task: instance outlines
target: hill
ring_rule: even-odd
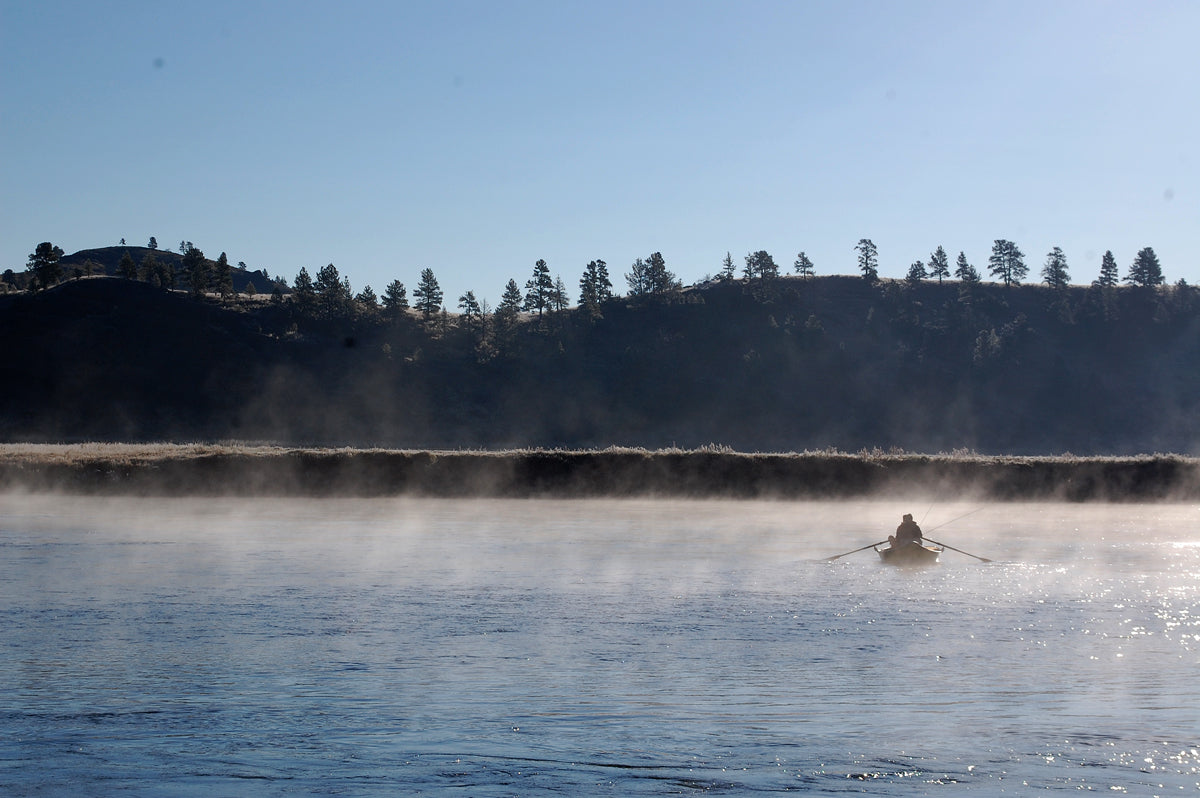
[[[0,295],[0,382],[0,439],[11,441],[267,441],[285,444],[447,448],[729,447],[740,451],[871,450],[1103,455],[1155,452],[1200,453],[1200,294],[1189,286],[1108,289],[918,283],[827,277],[780,279],[761,287],[734,280],[636,301],[615,299],[595,319],[577,309],[528,317],[514,329],[502,330],[496,320],[387,314],[381,309],[294,301],[223,304],[120,279],[78,279],[39,293]]]

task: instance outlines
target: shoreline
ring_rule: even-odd
[[[62,492],[82,495],[344,497],[430,496],[435,497],[579,498],[626,497],[773,499],[859,498],[877,495],[951,495],[999,501],[1188,501],[1200,499],[1200,458],[1163,454],[1120,457],[937,455],[816,452],[788,453],[740,453],[722,449],[652,451],[644,449],[456,451],[289,447],[242,444],[84,444],[0,444],[0,492]]]

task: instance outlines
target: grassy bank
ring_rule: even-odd
[[[361,497],[398,495],[516,497],[559,497],[642,496],[812,499],[891,495],[964,496],[996,500],[1136,501],[1200,499],[1200,459],[1161,455],[1124,458],[1014,457],[817,452],[764,454],[711,450],[674,450],[610,449],[591,451],[527,450],[500,451],[422,451],[358,449],[312,449],[254,446],[93,444],[64,445],[0,444],[0,491],[59,491],[82,494]]]

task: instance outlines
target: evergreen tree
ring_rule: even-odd
[[[154,236],[150,236],[148,244],[148,248],[152,250],[157,250],[158,246],[157,240]]]
[[[128,250],[126,250],[119,262],[117,272],[123,277],[130,280],[137,280],[137,266]]]
[[[201,250],[193,246],[189,242],[182,260],[181,266],[188,279],[192,296],[202,296],[207,290],[209,286],[209,268],[208,261]]]
[[[1146,247],[1138,252],[1125,280],[1134,285],[1145,287],[1151,287],[1164,284],[1164,277],[1157,256],[1151,247]]]
[[[735,266],[730,252],[727,253],[722,263],[722,267],[718,275],[718,279],[723,282],[728,282],[735,279]]]
[[[32,274],[35,288],[44,289],[56,284],[61,277],[62,269],[59,261],[65,254],[61,248],[49,242],[41,242],[35,249],[34,253],[30,254],[27,263],[27,271]]]
[[[977,270],[968,262],[964,252],[960,251],[956,263],[955,276],[961,281],[965,283],[976,283],[980,281],[980,276]]]
[[[667,269],[663,255],[659,252],[655,252],[646,259],[646,270],[649,292],[655,294],[661,294],[682,288],[681,284],[673,273]]]
[[[748,280],[757,279],[761,287],[778,276],[779,270],[771,255],[765,251],[760,251],[749,253],[745,257],[745,267],[744,274]]]
[[[570,303],[569,296],[564,282],[560,276],[556,276],[553,289],[550,298],[550,308],[557,312],[560,312],[566,309]]]
[[[226,253],[222,251],[217,260],[213,272],[215,288],[223,297],[228,298],[233,296],[233,290],[232,269],[229,263]]]
[[[158,261],[153,251],[146,253],[141,262],[139,267],[140,277],[144,282],[160,285],[158,271]]]
[[[424,268],[421,272],[419,282],[413,293],[415,309],[420,311],[424,320],[429,321],[441,308],[443,300],[443,293],[431,268]]]
[[[1024,256],[1014,242],[1002,239],[995,240],[989,262],[989,273],[1001,279],[1006,286],[1019,285],[1027,274],[1028,269],[1023,260]]]
[[[1068,286],[1070,279],[1065,256],[1060,247],[1055,246],[1048,255],[1046,262],[1042,270],[1042,276],[1049,287],[1058,290],[1063,290]]]
[[[409,303],[405,286],[398,280],[393,280],[386,288],[382,298],[383,307],[393,316],[399,316],[409,307]]]
[[[379,305],[378,298],[370,285],[366,285],[363,290],[355,296],[355,301],[368,311],[373,311],[378,309]]]
[[[352,294],[348,284],[344,282],[335,265],[331,263],[320,269],[313,284],[317,311],[320,316],[327,319],[342,319],[349,315]]]
[[[878,258],[876,245],[869,239],[864,238],[859,241],[855,248],[858,253],[858,268],[867,282],[873,283],[878,280]]]
[[[495,337],[500,348],[507,348],[515,335],[519,321],[519,316],[523,299],[520,288],[514,279],[510,279],[507,283],[500,302],[493,315]]]
[[[524,309],[531,311],[536,310],[540,317],[550,304],[554,288],[554,282],[547,264],[545,260],[539,259],[535,264],[532,277],[526,284],[527,290],[524,301]]]
[[[580,280],[580,292],[579,307],[592,319],[600,317],[602,305],[612,299],[612,286],[607,272],[606,263],[602,260],[595,260],[588,263]]]
[[[1107,250],[1102,258],[1099,277],[1095,284],[1102,287],[1114,287],[1119,283],[1118,267],[1111,250]]]
[[[943,247],[939,245],[933,254],[931,254],[928,266],[928,276],[931,278],[936,278],[940,284],[946,278],[950,276],[950,271],[947,254]]]
[[[650,293],[649,286],[649,282],[646,263],[640,258],[637,258],[631,267],[631,271],[625,274],[625,278],[629,289],[629,296],[632,298],[644,297]]]
[[[906,278],[909,283],[917,283],[929,276],[924,263],[921,260],[916,260],[910,267],[907,273]]]
[[[316,293],[313,281],[305,267],[301,268],[293,282],[293,301],[296,308],[301,314],[310,314],[314,312],[316,307]]]
[[[795,273],[800,275],[806,279],[813,276],[815,272],[814,264],[808,257],[805,252],[801,251],[798,255],[794,265]]]

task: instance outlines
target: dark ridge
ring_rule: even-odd
[[[741,281],[694,288],[651,299],[609,301],[597,318],[575,310],[524,318],[508,335],[481,342],[478,332],[457,315],[429,319],[354,306],[198,298],[119,278],[74,279],[44,292],[0,294],[0,440],[34,442],[260,441],[289,446],[447,450],[482,449],[726,448],[744,452],[848,451],[969,452],[1018,455],[1131,456],[1151,452],[1200,455],[1200,291],[1189,286],[1101,289],[919,283],[828,277],[778,279],[767,290]]]

